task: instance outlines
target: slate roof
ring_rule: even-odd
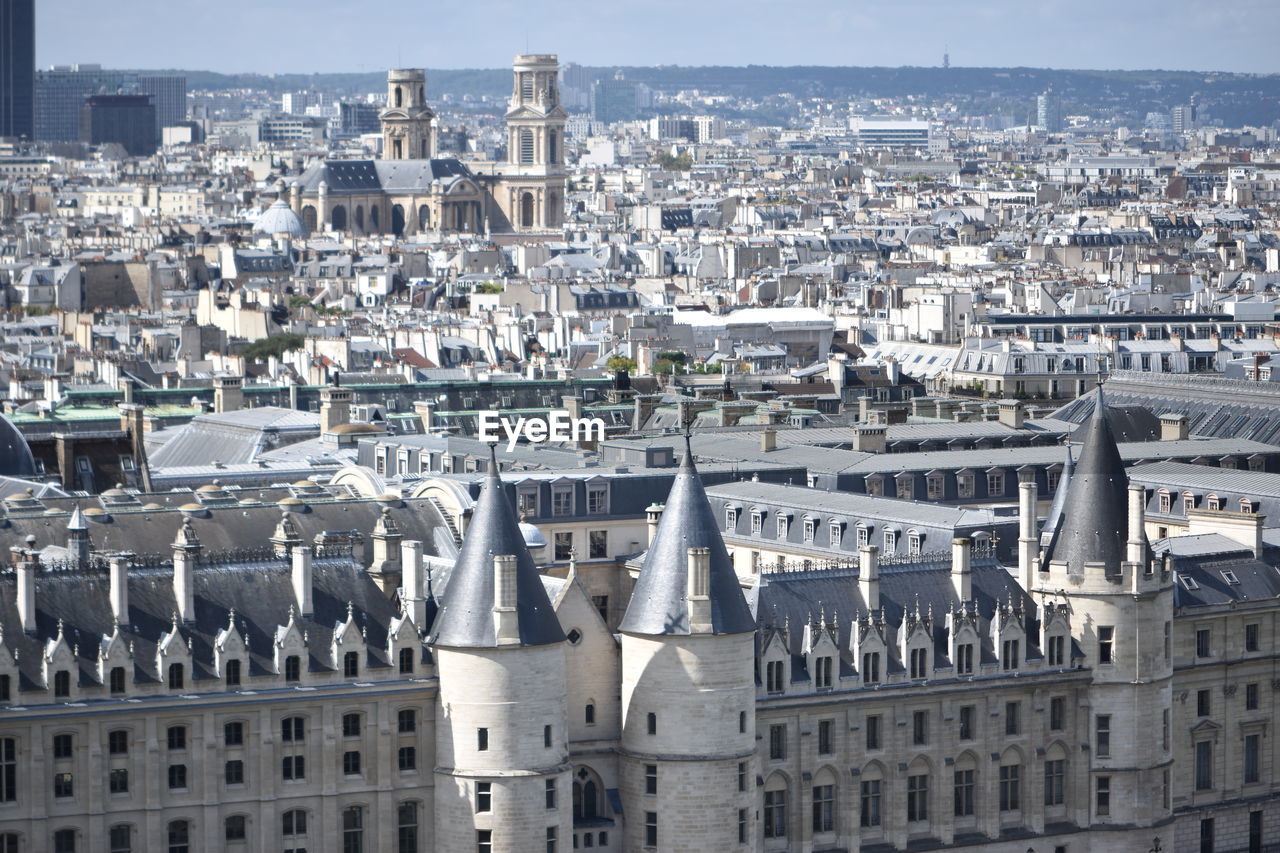
[[[433,579],[442,606],[435,621],[432,635],[428,641],[431,645],[458,648],[496,648],[497,640],[493,610],[495,598],[494,556],[513,555],[517,558],[516,585],[516,603],[518,630],[521,645],[538,645],[563,642],[565,637],[519,527],[515,513],[496,473],[496,465],[492,461],[465,535],[462,548],[453,567]]]
[[[688,548],[708,548],[710,552],[710,584],[711,634],[734,634],[754,631],[755,625],[724,543],[714,514],[692,460],[692,450],[688,449],[673,483],[659,524],[648,550],[625,615],[619,626],[621,632],[648,635],[690,635],[688,607]]]
[[[448,185],[458,178],[474,178],[468,168],[454,157],[419,160],[328,160],[317,163],[308,168],[298,180],[303,192],[317,193],[320,183],[325,181],[329,195],[358,194],[382,192],[392,193],[421,191],[437,179]]]
[[[36,472],[33,455],[24,437],[6,417],[0,414],[0,475],[18,478],[28,478],[34,476]]]

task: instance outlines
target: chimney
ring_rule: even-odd
[[[691,633],[710,633],[712,629],[710,591],[710,549],[703,547],[687,549],[687,589],[689,620],[689,629]]]
[[[109,586],[110,601],[115,622],[120,625],[130,625],[129,612],[128,581],[129,568],[133,555],[128,553],[112,554],[109,559],[109,569],[110,573]]]
[[[1020,429],[1025,425],[1025,409],[1021,401],[1013,399],[1001,399],[998,404],[998,419],[1000,423],[1011,428]]]
[[[424,629],[425,607],[423,576],[422,541],[408,540],[401,543],[402,582],[403,590],[402,600],[404,612],[419,630]]]
[[[1189,433],[1187,416],[1180,413],[1165,413],[1160,416],[1160,437],[1162,441],[1187,440]]]
[[[428,435],[433,434],[434,420],[434,414],[437,404],[433,401],[415,401],[413,405],[415,411],[418,415],[421,421],[423,434]]]
[[[1144,487],[1137,483],[1130,483],[1128,490],[1128,535],[1126,551],[1126,562],[1141,564],[1145,562],[1145,548],[1146,542],[1144,525],[1146,492]]]
[[[291,578],[299,613],[304,616],[310,616],[314,614],[313,601],[313,547],[298,545],[291,550]]]
[[[777,434],[775,430],[771,429],[766,429],[760,433],[760,448],[761,452],[768,452],[776,450],[777,446]]]
[[[966,537],[957,537],[952,540],[951,578],[953,589],[958,600],[962,602],[972,600],[971,539]]]
[[[189,622],[194,620],[194,571],[197,555],[201,549],[201,545],[192,527],[189,519],[185,519],[173,544],[173,591],[177,603],[179,620]]]
[[[1019,482],[1019,526],[1018,557],[1019,575],[1025,590],[1031,591],[1038,570],[1039,542],[1037,534],[1037,485],[1032,479]]]
[[[35,576],[38,566],[36,555],[29,550],[14,548],[16,563],[17,587],[17,607],[20,622],[23,632],[34,635],[36,628],[35,587]]]
[[[494,614],[496,639],[499,646],[520,644],[517,605],[517,557],[513,555],[495,555],[494,560]]]
[[[655,538],[658,526],[665,508],[663,504],[659,504],[655,502],[646,508],[646,516],[648,536],[648,544],[651,545]]]
[[[855,425],[852,449],[856,451],[875,453],[882,453],[886,451],[886,427],[869,425]]]
[[[348,388],[337,385],[328,385],[321,388],[320,393],[320,418],[322,435],[332,434],[334,428],[350,422],[350,406],[353,400],[353,392]]]
[[[218,414],[240,410],[243,406],[243,376],[218,375],[214,377],[214,412]]]
[[[869,611],[878,610],[880,606],[879,589],[878,547],[873,545],[862,545],[859,550],[859,561],[858,584],[860,593],[866,606]]]

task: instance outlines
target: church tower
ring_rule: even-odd
[[[380,115],[383,138],[383,160],[428,159],[435,157],[432,130],[433,113],[427,105],[425,94],[426,73],[420,69],[393,69],[388,72],[388,86],[387,105]]]
[[[1088,795],[1076,821],[1098,835],[1098,845],[1112,851],[1147,851],[1154,828],[1172,820],[1170,793],[1172,682],[1171,637],[1173,606],[1173,575],[1152,553],[1144,532],[1144,487],[1129,482],[1108,419],[1101,387],[1095,392],[1093,412],[1055,525],[1031,583],[1031,594],[1044,607],[1067,599],[1073,633],[1092,671],[1084,759],[1088,764]]]
[[[508,162],[505,167],[498,203],[504,209],[511,224],[516,230],[535,231],[557,228],[561,225],[566,183],[563,152],[566,115],[559,102],[558,73],[558,56],[551,54],[526,54],[515,56],[513,71],[513,87],[506,118],[508,137]]]
[[[619,629],[621,634],[623,724],[620,754],[621,795],[626,818],[624,851],[728,851],[754,848],[755,802],[755,733],[754,620],[740,587],[700,480],[687,449]]]
[[[428,642],[435,657],[439,680],[436,737],[435,808],[437,850],[485,850],[494,853],[523,853],[535,849],[568,850],[572,835],[572,811],[566,697],[566,639],[499,480],[496,461],[490,467],[457,561],[443,582],[443,604]]]

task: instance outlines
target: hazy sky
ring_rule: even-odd
[[[1280,0],[1003,0],[648,0],[379,0],[38,0],[38,65],[96,62],[113,67],[202,69],[229,72],[375,71],[394,66],[445,68],[501,67],[526,48],[588,65],[937,65],[948,48],[953,66],[1025,66],[1068,68],[1223,70],[1268,73],[1280,71],[1272,42],[1280,23]]]

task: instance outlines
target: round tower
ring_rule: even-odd
[[[1064,598],[1069,601],[1072,631],[1093,674],[1087,722],[1088,808],[1080,816],[1100,838],[1114,825],[1116,836],[1105,841],[1108,851],[1147,851],[1152,835],[1150,829],[1172,820],[1170,782],[1173,761],[1171,747],[1173,578],[1152,552],[1144,534],[1144,494],[1142,486],[1129,482],[1108,421],[1105,400],[1099,386],[1080,452],[1060,507],[1056,502],[1044,540],[1046,547],[1032,582],[1032,595],[1042,601]]]
[[[751,849],[755,819],[754,619],[745,600],[688,449],[676,477],[621,625],[622,679],[621,793],[626,819],[624,850],[690,851]]]
[[[388,72],[387,106],[380,114],[383,137],[383,160],[429,159],[434,156],[432,125],[434,114],[427,105],[425,95],[426,75],[423,69],[393,69]]]
[[[535,230],[560,227],[566,183],[564,165],[564,131],[567,115],[559,103],[558,78],[558,56],[553,54],[524,54],[515,56],[513,64],[513,87],[505,117],[508,131],[508,156],[507,183],[500,189],[498,201],[516,230]]]
[[[497,853],[521,853],[533,849],[568,849],[572,835],[572,809],[566,709],[565,637],[519,530],[515,514],[505,495],[494,462],[484,484],[456,564],[443,581],[442,604],[429,639],[439,676],[436,740],[435,803],[436,846],[443,850],[485,849]]]

